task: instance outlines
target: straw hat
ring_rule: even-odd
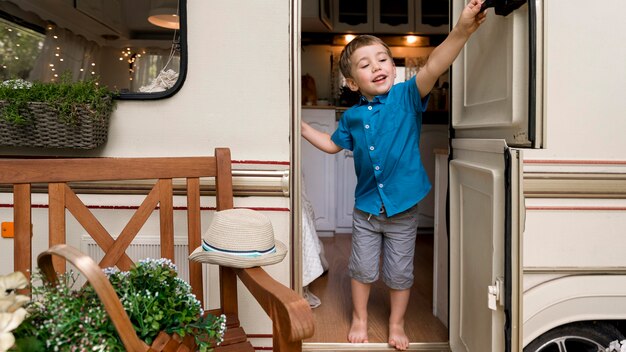
[[[287,250],[286,245],[275,239],[272,225],[269,219],[258,211],[247,209],[230,209],[216,212],[212,222],[203,237],[202,245],[193,251],[189,259],[195,261],[237,268],[246,268],[272,264],[280,262],[285,257]]]

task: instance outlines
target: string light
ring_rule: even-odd
[[[125,51],[124,50],[121,52],[123,57],[120,57],[119,60],[122,61],[126,58],[126,61],[129,65],[129,74],[131,77],[128,79],[132,81],[132,77],[134,72],[136,59],[142,55],[132,51],[130,47],[127,47]]]
[[[65,67],[61,64],[61,66],[57,65],[66,60],[63,59],[64,53],[62,49],[62,45],[57,45],[59,46],[54,46],[55,50],[52,58],[52,62],[48,64],[52,75],[51,81],[55,81],[55,78],[59,78],[59,74],[55,71],[61,71]],[[88,62],[91,67],[87,72],[90,72],[91,75],[96,75],[96,71],[93,69],[96,65],[96,61],[91,61],[88,55],[84,57],[84,60]],[[52,38],[59,40],[60,43],[63,44],[62,38],[57,34],[53,35],[50,33]],[[48,31],[52,31],[56,28],[52,25],[49,25],[46,27]],[[88,68],[83,67],[79,68],[79,72],[84,72]],[[53,61],[57,59],[59,61]]]

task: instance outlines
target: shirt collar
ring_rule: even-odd
[[[371,103],[378,103],[385,104],[386,101],[388,96],[388,93],[386,93],[382,95],[375,96],[371,102]],[[361,94],[358,104],[359,106],[366,105],[370,103],[370,101],[366,100],[368,99],[362,95]]]

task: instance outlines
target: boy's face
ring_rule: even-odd
[[[392,59],[388,54],[386,48],[379,44],[373,44],[359,48],[352,53],[351,60],[351,73],[352,77],[346,80],[348,87],[353,91],[358,91],[369,100],[372,100],[375,96],[387,93],[391,88],[394,82],[396,75],[396,69]]]

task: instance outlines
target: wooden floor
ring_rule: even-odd
[[[310,291],[320,299],[323,304],[313,310],[316,321],[315,330],[315,335],[305,342],[347,342],[347,335],[351,318],[351,308],[350,279],[347,273],[347,264],[350,252],[350,246],[351,234],[339,234],[332,237],[321,237],[329,264],[329,271],[314,281],[309,286]],[[415,282],[411,292],[411,297],[405,320],[405,329],[411,342],[448,342],[448,335],[447,328],[432,314],[433,238],[432,234],[418,235],[415,260]],[[372,286],[368,307],[369,321],[368,335],[370,343],[387,342],[388,329],[389,303],[388,287],[380,280]]]

